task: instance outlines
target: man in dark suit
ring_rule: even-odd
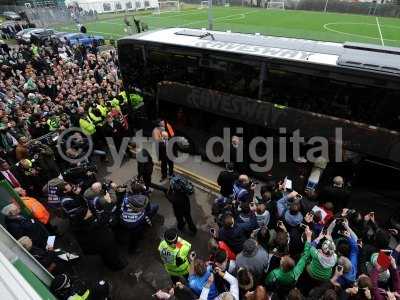
[[[231,162],[226,164],[226,169],[220,172],[220,173],[217,179],[217,182],[220,187],[220,192],[223,197],[228,197],[233,194],[233,188],[234,182],[238,179],[239,175],[239,174],[234,171],[234,166]]]
[[[164,130],[161,134],[161,139],[158,143],[158,151],[159,159],[161,162],[161,170],[162,176],[160,182],[164,181],[167,177],[167,175],[172,176],[173,174],[174,167],[174,163],[171,159],[168,154],[168,142],[169,134],[165,131]]]
[[[5,180],[14,188],[22,186],[16,174],[12,171],[10,166],[6,160],[0,159],[0,180]]]
[[[334,205],[336,211],[339,211],[343,208],[347,207],[348,201],[350,197],[350,192],[345,186],[344,180],[341,176],[337,176],[335,177],[334,177],[332,186],[328,186],[323,188],[319,197],[320,200],[325,203],[328,202],[332,202]]]
[[[151,183],[151,178],[153,170],[153,166],[154,166],[152,158],[149,152],[145,149],[137,149],[138,151],[136,156],[137,160],[138,177],[143,180],[144,183],[147,191],[150,189]]]

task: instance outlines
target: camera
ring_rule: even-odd
[[[102,183],[102,191],[106,192],[110,190],[111,188],[112,181],[106,181]]]
[[[72,168],[66,170],[61,174],[65,177],[77,177],[86,176],[86,173],[89,172],[95,173],[97,172],[97,168],[96,165],[87,163],[84,163],[80,165],[80,166]]]

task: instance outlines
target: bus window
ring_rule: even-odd
[[[199,84],[203,87],[216,90],[227,93],[257,99],[258,95],[259,85],[260,67],[242,63],[218,57],[207,57],[200,62],[202,76],[201,77],[203,81]]]
[[[124,77],[123,79],[124,83],[128,85],[128,89],[132,89],[135,87],[139,88],[143,88],[143,75],[145,70],[144,65],[143,52],[142,47],[132,47],[132,45],[125,45],[119,47],[119,57],[121,72]]]
[[[395,130],[399,130],[399,105],[396,101],[392,101],[400,96],[398,91],[393,91],[376,87],[357,85],[315,76],[286,71],[272,67],[267,69],[264,74],[261,95],[261,100],[263,100],[277,104],[336,117],[364,123]]]
[[[161,81],[172,81],[194,85],[198,82],[198,58],[192,55],[188,55],[180,54],[158,50],[150,49],[147,53],[147,73],[149,76],[149,81],[155,85]]]

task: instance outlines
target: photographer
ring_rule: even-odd
[[[66,181],[61,191],[61,206],[64,212],[68,217],[70,221],[72,226],[76,227],[82,224],[83,220],[90,217],[92,215],[84,198],[82,195],[82,190],[80,186],[75,186],[67,182]]]
[[[85,191],[83,195],[87,202],[88,206],[99,222],[103,224],[108,224],[113,225],[116,221],[117,199],[115,191],[117,187],[116,183],[103,184],[99,182],[94,182],[92,186]]]
[[[29,146],[29,155],[35,160],[35,164],[38,170],[40,170],[42,175],[44,176],[45,180],[49,180],[53,178],[59,176],[60,172],[56,162],[54,151],[52,150],[50,146],[46,145],[39,141],[33,141]]]
[[[159,207],[158,204],[151,203],[147,195],[145,195],[145,187],[141,184],[133,182],[131,186],[131,190],[128,194],[128,191],[123,198],[121,206],[121,224],[124,228],[128,230],[130,235],[130,246],[131,250],[134,250],[138,241],[142,235],[144,229],[146,225],[152,226],[151,219],[157,212]]]
[[[97,181],[96,176],[97,169],[96,165],[89,162],[90,161],[85,161],[77,164],[69,163],[64,165],[66,169],[62,173],[63,178],[67,181],[75,185],[79,185],[84,191]]]

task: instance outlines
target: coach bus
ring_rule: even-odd
[[[222,134],[222,127],[244,127],[243,136],[245,140],[257,136],[269,135],[280,128],[285,128],[289,132],[299,129],[303,137],[322,136],[328,138],[331,143],[336,143],[335,128],[342,128],[343,144],[346,149],[396,166],[400,161],[400,48],[385,47],[366,44],[350,43],[343,44],[279,37],[179,28],[168,28],[123,38],[118,41],[118,52],[123,81],[127,90],[140,90],[144,93],[150,118],[165,117],[176,123],[180,130],[200,152],[209,136]]]

